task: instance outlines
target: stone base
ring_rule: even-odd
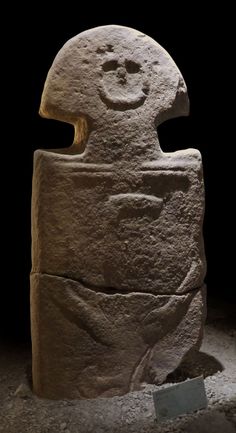
[[[31,316],[33,356],[33,389],[38,396],[52,399],[73,398],[91,398],[121,395],[140,388],[144,382],[161,384],[168,374],[174,370],[189,351],[200,347],[205,316],[205,287],[179,295],[156,295],[138,292],[123,294],[115,292],[111,294],[101,288],[91,287],[87,288],[85,283],[50,275],[33,273],[31,277]]]

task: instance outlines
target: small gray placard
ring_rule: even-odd
[[[155,392],[153,393],[153,397],[157,419],[158,420],[165,420],[169,419],[174,418],[182,414],[190,413],[200,409],[203,409],[207,407],[207,399],[204,385],[204,381],[202,376],[194,378]]]

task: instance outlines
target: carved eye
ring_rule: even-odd
[[[139,64],[135,62],[130,60],[126,60],[125,64],[127,72],[131,74],[134,74],[139,72],[140,70],[140,66]]]
[[[104,72],[113,71],[117,69],[118,67],[118,62],[115,60],[111,60],[106,62],[102,65],[102,67]]]

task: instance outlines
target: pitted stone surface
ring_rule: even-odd
[[[197,150],[191,149],[165,154],[160,148],[156,128],[163,120],[188,113],[188,100],[186,86],[178,68],[164,49],[149,37],[132,29],[118,26],[106,26],[84,32],[67,42],[55,59],[47,77],[41,103],[40,112],[43,116],[71,123],[75,126],[75,141],[69,148],[49,151],[35,151],[32,206],[32,258],[31,295],[34,391],[39,395],[51,398],[88,398],[118,395],[137,389],[145,382],[161,383],[170,372],[176,368],[185,354],[199,347],[205,315],[205,303],[203,281],[205,273],[205,260],[202,236],[202,223],[204,208],[204,190],[201,157]]]

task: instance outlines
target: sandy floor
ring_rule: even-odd
[[[32,394],[29,385],[31,352],[29,348],[7,344],[2,345],[0,355],[0,432],[5,433],[137,433],[171,433],[236,433],[236,312],[234,306],[211,301],[208,310],[208,316],[203,344],[200,352],[195,359],[190,359],[181,365],[168,379],[167,383],[159,387],[148,385],[143,391],[130,393],[122,397],[106,399],[75,401],[54,401],[39,399]],[[205,378],[205,385],[209,404],[207,409],[160,424],[155,420],[155,416],[152,395],[152,391],[168,386],[172,383],[195,377],[202,374]]]

